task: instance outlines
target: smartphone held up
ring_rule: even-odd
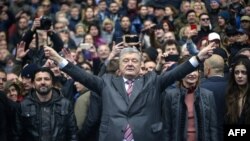
[[[124,44],[127,44],[129,46],[134,47],[132,46],[139,47],[140,41],[139,40],[139,36],[137,35],[128,34],[123,36],[123,40]]]

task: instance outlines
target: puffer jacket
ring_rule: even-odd
[[[185,102],[185,96],[187,93],[187,89],[183,88],[172,88],[165,91],[166,93],[163,106],[164,121],[166,136],[166,141],[183,141],[187,140],[187,122],[188,118],[187,113],[187,108]],[[218,132],[216,111],[216,107],[214,99],[212,92],[206,89],[198,87],[194,92],[195,98],[194,106],[195,116],[196,138],[197,141],[218,141]]]
[[[16,127],[14,131],[14,141],[43,141],[41,133],[42,129],[47,127],[51,130],[50,137],[50,141],[77,141],[77,128],[75,116],[73,112],[73,108],[71,104],[67,99],[62,96],[58,90],[53,89],[52,95],[52,99],[46,103],[46,107],[50,106],[50,118],[50,125],[46,124],[42,126],[42,119],[41,110],[43,109],[41,105],[45,105],[39,101],[36,95],[35,91],[31,91],[27,96],[20,104],[17,114],[16,123]]]

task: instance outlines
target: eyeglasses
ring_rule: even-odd
[[[57,26],[59,27],[55,27],[55,29],[63,29],[65,27],[61,26]]]
[[[68,33],[70,32],[66,29],[63,29],[58,31],[61,33]]]
[[[50,5],[48,4],[42,4],[43,7],[50,7]]]
[[[241,23],[249,23],[250,21],[246,20],[242,20]]]
[[[5,78],[0,78],[0,81],[1,79],[3,83],[4,82],[8,80]]]
[[[208,18],[205,18],[201,19],[201,21],[210,21],[210,19]]]

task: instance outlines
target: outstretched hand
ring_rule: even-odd
[[[23,41],[21,41],[18,45],[17,43],[16,57],[17,60],[21,60],[26,56],[29,51],[29,49],[25,50],[26,43]]]
[[[201,50],[200,51],[197,56],[198,56],[198,58],[202,61],[203,61],[211,56],[212,56],[213,52],[213,49],[216,47],[213,47],[215,43],[213,42],[211,43]]]
[[[46,57],[50,59],[56,61],[54,62],[60,63],[64,58],[59,55],[54,49],[48,46],[44,46],[44,50],[45,56]]]
[[[64,55],[65,59],[66,59],[71,62],[71,63],[76,64],[76,62],[69,49],[67,48],[63,48],[62,51]]]

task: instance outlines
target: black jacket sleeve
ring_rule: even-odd
[[[60,37],[58,36],[59,35],[52,31],[50,32],[48,32],[48,36],[50,37],[52,42],[53,42],[53,49],[58,52],[60,52],[62,49],[64,44]]]
[[[35,31],[31,31],[30,28],[24,35],[21,40],[22,42],[23,40],[26,44],[25,45],[25,50],[28,49],[31,42],[33,38],[33,36],[35,33]]]
[[[0,137],[1,141],[7,141],[7,135],[6,130],[7,132],[6,125],[7,121],[6,116],[6,111],[4,99],[4,94],[2,93],[0,93],[0,116],[1,114],[0,119]]]

